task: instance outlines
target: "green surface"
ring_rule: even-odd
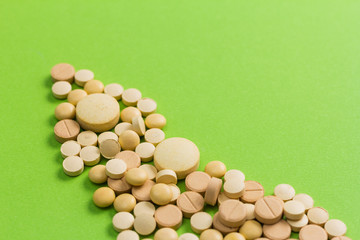
[[[268,195],[278,183],[290,183],[298,191],[312,195],[317,205],[329,210],[331,217],[343,220],[348,225],[348,235],[354,239],[360,239],[359,203],[360,167],[360,107],[360,1],[341,0],[305,1],[272,0],[226,1],[205,0],[197,1],[122,1],[118,0],[100,1],[19,1],[0,1],[0,69],[1,75],[0,114],[0,157],[1,161],[0,176],[0,239],[116,239],[116,232],[111,228],[112,209],[100,210],[92,205],[91,194],[97,187],[87,180],[88,167],[80,177],[70,179],[62,171],[59,144],[53,139],[54,109],[59,102],[51,96],[49,72],[54,63],[69,62],[77,69],[88,68],[94,70],[96,78],[106,83],[118,82],[127,88],[132,87],[140,89],[144,96],[154,98],[158,104],[158,111],[167,117],[168,123],[165,129],[167,137],[180,136],[194,140],[201,152],[201,169],[211,160],[223,160],[229,168],[241,169],[249,180],[257,180],[265,186]],[[190,230],[186,223],[178,232]]]

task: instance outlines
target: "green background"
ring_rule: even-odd
[[[182,1],[162,0],[148,1],[96,0],[18,1],[0,1],[0,76],[1,82],[0,105],[0,162],[0,239],[116,239],[116,234],[110,225],[114,209],[101,210],[92,205],[92,193],[97,187],[87,180],[88,167],[81,176],[74,178],[66,177],[62,171],[59,143],[53,139],[53,127],[56,121],[52,113],[59,101],[52,97],[49,73],[52,66],[60,62],[70,62],[76,69],[87,68],[95,71],[95,77],[106,84],[116,82],[127,88],[132,87],[140,89],[144,96],[154,98],[158,104],[158,111],[166,116],[168,123],[165,129],[167,137],[180,136],[194,140],[201,152],[201,170],[210,160],[221,160],[230,168],[242,169],[249,180],[257,180],[263,184],[268,195],[278,183],[290,183],[299,192],[309,193],[315,200],[315,204],[329,210],[331,217],[343,220],[348,225],[348,235],[355,240],[360,238],[359,204],[360,166],[359,162],[360,146],[360,1],[341,0],[303,1],[255,0],[244,1],[234,0],[200,0]],[[189,231],[188,220],[179,232]]]

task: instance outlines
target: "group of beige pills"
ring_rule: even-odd
[[[198,171],[200,156],[197,146],[190,140],[183,138],[166,138],[162,128],[167,124],[164,115],[156,113],[157,105],[153,99],[143,97],[138,89],[131,88],[125,90],[120,84],[114,83],[105,86],[100,80],[94,80],[94,72],[84,69],[76,71],[71,64],[61,63],[54,66],[51,71],[53,81],[52,92],[55,98],[68,100],[59,104],[55,110],[55,117],[59,120],[54,127],[55,139],[61,143],[60,151],[63,158],[63,171],[70,176],[79,176],[83,171],[85,166],[91,166],[89,173],[89,180],[98,185],[106,184],[95,191],[93,195],[93,203],[100,208],[113,206],[117,213],[113,216],[112,223],[115,231],[119,232],[116,240],[139,240],[141,236],[153,235],[155,240],[290,240],[291,232],[299,232],[299,240],[351,240],[345,236],[347,228],[341,220],[330,219],[327,211],[320,207],[314,207],[314,200],[308,194],[296,194],[294,188],[287,184],[281,184],[275,187],[273,196],[264,196],[264,187],[256,181],[245,180],[245,176],[241,171],[233,169],[228,170],[221,161],[210,161],[206,166],[204,172]],[[179,236],[176,231],[182,224],[184,218],[189,218],[193,233],[186,233]],[[213,216],[203,210],[206,205],[218,207],[218,211]],[[178,181],[185,179],[186,192],[182,192],[177,185]],[[105,165],[98,164],[102,157],[108,160]],[[120,111],[119,100],[127,107]],[[73,90],[73,81],[79,87]],[[152,238],[142,238],[148,240]]]

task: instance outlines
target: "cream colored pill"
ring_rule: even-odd
[[[93,201],[96,206],[103,208],[112,205],[115,199],[115,193],[111,188],[107,187],[101,187],[94,192],[93,197]]]
[[[62,103],[60,103],[55,109],[55,115],[56,119],[60,120],[67,119],[71,119],[75,118],[76,110],[75,111],[75,106],[70,103],[66,102]]]
[[[160,184],[154,184],[156,185],[152,186],[150,193],[150,197],[152,201],[153,202],[158,205],[165,205],[169,203],[171,201],[172,197],[172,192],[169,186],[163,183],[158,183]]]
[[[82,70],[78,70],[75,74],[75,83],[79,86],[83,87],[87,82],[94,79],[94,73],[92,71],[85,69],[80,69]]]
[[[79,155],[81,148],[80,144],[73,140],[69,140],[71,141],[67,141],[62,144],[60,150],[62,157],[65,158],[71,156],[75,156]]]
[[[127,212],[119,212],[115,214],[112,220],[113,226],[114,229],[119,232],[126,230],[132,229],[133,227],[134,221],[134,217],[131,213]]]
[[[172,198],[170,202],[170,203],[175,204],[176,201],[179,197],[181,193],[181,191],[179,187],[175,184],[166,184],[171,188],[172,194]]]
[[[345,224],[340,220],[336,219],[331,219],[326,222],[324,228],[328,234],[330,239],[336,237],[342,236],[346,234],[347,228]]]
[[[261,237],[263,232],[262,225],[258,222],[254,220],[247,220],[240,228],[239,233],[243,235],[246,239],[254,239],[259,238]]]
[[[308,223],[308,218],[305,214],[300,220],[295,221],[291,220],[287,220],[287,221],[291,228],[293,232],[299,232],[301,228],[307,225]]]
[[[140,143],[135,149],[135,152],[140,156],[141,160],[141,161],[146,162],[152,161],[155,150],[155,146],[153,144],[146,142],[142,142],[144,143]]]
[[[91,182],[98,184],[101,184],[106,182],[108,178],[108,177],[106,174],[106,167],[103,165],[99,165],[92,167],[89,171],[88,176]]]
[[[103,157],[109,159],[113,158],[120,152],[121,148],[120,143],[117,141],[113,139],[107,139],[103,141],[102,141],[100,145],[99,146],[100,151]]]
[[[157,128],[162,129],[166,124],[166,119],[163,115],[156,113],[155,113],[148,115],[145,119],[145,123],[146,127],[151,128]]]
[[[124,89],[122,85],[116,83],[112,83],[105,86],[104,91],[107,94],[115,98],[116,100],[120,100],[122,96]]]
[[[98,147],[92,146],[87,146],[80,150],[80,156],[84,162],[85,165],[88,166],[93,166],[99,163],[100,161],[100,151]]]
[[[165,139],[165,134],[161,129],[153,128],[146,131],[144,137],[145,141],[154,144],[155,146],[157,145]]]
[[[246,220],[251,220],[255,219],[255,205],[253,204],[246,203],[244,204],[246,208]]]
[[[97,137],[96,133],[95,133],[91,131],[82,131],[77,137],[77,141],[82,147],[91,146],[96,146],[97,144]]]
[[[72,87],[70,83],[66,81],[57,81],[59,82],[55,82],[52,87],[52,92],[54,97],[59,99],[63,99],[67,98],[68,95],[72,89]]]
[[[154,240],[178,240],[178,235],[175,230],[174,230],[170,228],[161,228],[156,232],[154,236]]]
[[[225,164],[219,161],[210,161],[205,167],[205,172],[209,174],[212,177],[222,178],[225,174],[226,172],[226,168]]]
[[[83,172],[84,168],[84,163],[82,159],[80,157],[76,156],[71,156],[66,158],[65,158],[63,162],[63,169],[66,175],[67,174],[69,176],[77,176],[81,174]]]
[[[155,112],[157,107],[157,105],[155,101],[153,99],[149,98],[141,98],[137,103],[137,108],[141,111],[142,115],[143,116],[145,117]]]
[[[211,215],[209,213],[203,212],[198,212],[191,216],[190,221],[191,229],[196,233],[200,234],[204,231],[211,228],[213,220]]]
[[[307,214],[309,221],[309,223],[314,224],[321,226],[325,226],[323,225],[328,221],[329,217],[329,216],[328,212],[324,209],[319,207],[315,207],[310,209],[309,209]]]
[[[65,63],[60,63],[56,65],[51,69],[51,76],[54,82],[61,81],[66,81],[70,83],[72,83],[74,78],[75,72],[75,70],[73,66],[69,64]]]
[[[241,172],[241,171],[234,169],[230,169],[232,170],[229,170],[225,173],[224,178],[225,181],[234,180],[236,179],[237,180],[240,182],[244,182],[245,181],[245,177],[244,173]]]
[[[77,104],[80,100],[84,99],[87,95],[87,92],[83,91],[85,90],[79,89],[74,89],[76,90],[72,90],[68,95],[67,98],[68,102],[74,105],[75,106],[77,106]]]
[[[302,202],[291,200],[289,201],[285,202],[284,207],[284,214],[287,219],[296,221],[301,219],[304,216],[305,212],[305,207]]]
[[[278,197],[284,201],[288,201],[292,199],[295,195],[295,190],[291,185],[287,184],[280,184],[276,186],[274,190],[274,195]]]
[[[130,150],[134,151],[136,147],[140,144],[140,138],[138,134],[134,131],[130,130],[125,130],[119,137],[119,142],[123,150]]]
[[[202,232],[200,236],[200,240],[223,240],[223,236],[218,230],[212,229],[208,229],[203,232]]]
[[[243,182],[241,182],[235,179],[231,179],[233,180],[226,180],[223,186],[225,195],[230,198],[236,199],[234,198],[239,198],[244,194],[245,190],[245,183]]]
[[[117,124],[115,127],[114,131],[117,136],[120,136],[124,131],[129,130],[134,130],[132,124],[127,122],[124,122]]]
[[[89,94],[99,93],[103,93],[104,91],[104,86],[102,82],[98,80],[89,80],[84,86],[84,90]]]
[[[132,123],[134,131],[140,136],[144,136],[146,130],[144,121],[142,117],[141,116],[137,116],[132,119]]]
[[[179,240],[199,240],[199,239],[195,234],[189,233],[186,233],[182,234],[180,237],[179,235]]]
[[[136,106],[138,101],[140,100],[142,96],[141,92],[138,89],[132,88],[125,90],[122,95],[122,102],[127,106]]]
[[[132,124],[132,119],[136,117],[141,117],[141,111],[134,107],[127,107],[121,111],[120,118],[122,122],[127,122],[131,124]]]
[[[118,141],[118,137],[115,133],[109,131],[101,133],[98,137],[98,142],[99,144],[105,140],[110,139],[114,139],[112,140]]]
[[[125,230],[118,234],[117,239],[118,240],[140,240],[139,234],[134,231],[130,230]]]
[[[148,235],[154,232],[154,231],[156,227],[156,223],[155,219],[152,215],[146,214],[142,214],[135,217],[134,226],[135,231],[141,235]]]
[[[150,202],[138,202],[134,208],[134,215],[137,216],[141,215],[142,214],[148,214],[152,216],[155,214],[155,205]]]
[[[142,169],[138,168],[131,168],[133,169],[129,169],[125,175],[126,180],[130,185],[135,186],[139,186],[143,185],[148,178],[146,171]]]
[[[133,210],[136,205],[136,200],[134,196],[130,194],[126,193],[122,194],[121,194],[115,198],[115,200],[113,204],[114,205],[114,209],[118,212],[129,212],[133,211]]]
[[[306,212],[311,208],[314,206],[314,201],[312,197],[306,194],[298,194],[292,199],[300,202],[302,202],[304,204]]]
[[[123,160],[119,159],[112,159],[107,162],[105,166],[106,168],[106,172],[107,176],[113,179],[119,179],[123,177],[127,169],[126,163]]]
[[[177,184],[177,178],[176,174],[173,170],[169,169],[164,169],[159,171],[156,176],[156,183],[174,184]]]
[[[147,174],[149,180],[154,180],[156,177],[157,172],[158,172],[156,168],[152,165],[148,164],[144,164],[139,167],[139,168],[144,170]]]

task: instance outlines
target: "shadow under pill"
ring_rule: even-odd
[[[57,173],[59,179],[63,181],[67,181],[65,182],[71,181],[73,177],[66,175],[63,170],[62,168],[63,167],[59,168],[58,173],[58,175]]]
[[[96,184],[91,182],[87,176],[85,179],[84,177],[83,185],[85,188],[85,189],[90,191],[93,192],[97,189],[101,187],[107,186],[106,185],[106,183],[102,184]]]
[[[100,208],[95,205],[93,201],[92,196],[91,197],[88,202],[88,209],[91,213],[96,214],[103,214],[105,209],[106,210],[111,207],[104,208]]]
[[[107,231],[108,235],[114,239],[116,238],[119,233],[114,229],[112,223],[110,223],[109,225],[108,223]]]
[[[53,132],[52,131],[50,135],[49,133],[47,140],[47,144],[53,148],[57,148],[60,149],[61,144],[58,142],[56,140]]]
[[[45,76],[43,83],[45,87],[49,89],[50,87],[50,90],[53,84],[53,81],[51,76],[50,75],[46,77]]]

